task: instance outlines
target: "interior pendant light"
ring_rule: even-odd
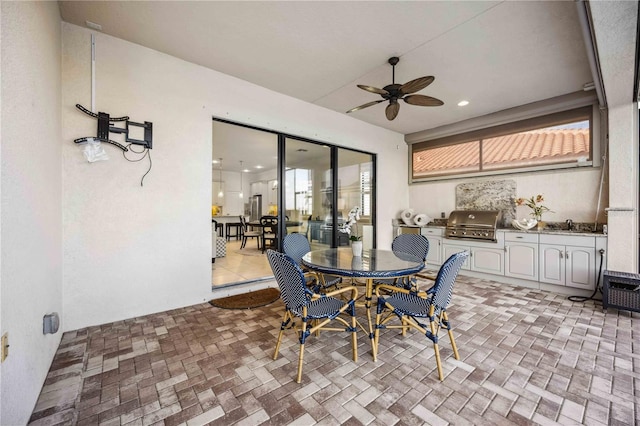
[[[243,166],[243,161],[240,161],[240,169],[241,167],[240,178],[241,178],[240,187],[239,198],[242,199],[243,197],[243,171],[244,173]]]
[[[219,172],[220,179],[219,182],[220,186],[220,190],[217,196],[221,198],[225,196],[224,195],[222,188],[222,158],[219,158],[220,169]]]

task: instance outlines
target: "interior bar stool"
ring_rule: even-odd
[[[243,225],[241,220],[237,221],[239,222],[232,222],[226,223],[226,240],[228,241],[232,238],[230,237],[235,237],[236,240],[240,240],[242,237]],[[232,232],[233,229],[233,234]]]
[[[223,224],[219,223],[214,219],[212,219],[212,224],[214,229],[217,233],[218,237],[223,237],[224,228]]]

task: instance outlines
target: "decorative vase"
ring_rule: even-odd
[[[361,257],[362,256],[363,248],[363,242],[360,240],[356,241],[351,241],[351,245],[353,256],[357,257]]]

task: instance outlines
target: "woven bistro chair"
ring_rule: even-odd
[[[400,234],[393,239],[392,246],[392,251],[395,253],[404,253],[419,258],[422,262],[426,261],[427,256],[429,249],[429,241],[425,236],[418,234]],[[409,289],[416,283],[416,277],[401,277],[403,278],[391,279],[378,279],[374,281],[374,285],[389,285],[401,287]]]
[[[310,243],[309,242],[305,235],[298,233],[293,233],[285,236],[283,240],[283,251],[296,262],[305,273],[305,277],[307,278],[307,284],[312,286],[313,292],[318,292],[337,285],[342,282],[342,277],[308,271],[308,269],[302,265],[302,257],[311,251]]]
[[[242,229],[241,233],[242,237],[241,249],[246,248],[247,238],[256,238],[257,244],[257,248],[260,249],[261,247],[262,230],[249,230],[249,225],[248,225],[244,216],[240,216],[240,218]]]
[[[401,328],[404,335],[407,328],[414,328],[433,342],[439,379],[443,381],[443,375],[438,343],[438,334],[442,328],[446,329],[451,343],[455,359],[460,359],[451,328],[446,309],[451,299],[453,287],[455,280],[460,269],[469,256],[468,250],[453,255],[441,266],[433,286],[425,292],[417,292],[395,286],[381,285],[376,288],[377,302],[377,311],[374,335],[374,345],[378,353],[379,333],[381,329],[390,328]],[[401,321],[401,325],[387,325],[396,315]],[[429,325],[422,323],[419,319],[428,319]],[[380,291],[391,291],[390,295],[384,295]]]
[[[325,294],[317,294],[312,292],[307,288],[305,279],[302,271],[295,261],[285,254],[271,250],[267,250],[267,257],[281,292],[281,297],[285,305],[285,311],[278,336],[273,359],[277,359],[282,338],[285,329],[292,328],[296,331],[300,342],[300,350],[296,382],[301,383],[305,341],[312,334],[319,331],[346,331],[351,333],[352,353],[353,360],[357,363],[357,327],[355,307],[355,301],[357,297],[357,288],[350,286]],[[332,297],[346,292],[351,292],[350,299],[345,301]],[[331,327],[324,327],[333,320],[342,324],[343,328]],[[297,327],[294,321],[295,317],[301,318],[301,326]],[[339,316],[343,314],[348,315],[350,319],[349,321]]]

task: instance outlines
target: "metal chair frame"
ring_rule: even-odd
[[[267,244],[266,246],[267,241],[271,241],[271,245],[274,249],[278,247],[278,218],[275,216],[261,216],[260,221],[262,228],[262,252],[266,251]]]
[[[381,285],[376,288],[377,304],[377,311],[374,335],[374,347],[378,353],[379,335],[381,329],[401,329],[404,336],[408,328],[414,328],[431,340],[434,348],[439,380],[444,380],[439,349],[439,340],[438,335],[441,329],[447,330],[455,360],[460,359],[446,309],[450,301],[455,280],[460,269],[469,256],[469,252],[464,251],[453,255],[441,266],[433,286],[425,292],[420,292],[390,285]],[[400,320],[401,325],[389,325],[387,324],[396,317]],[[428,324],[423,323],[419,319],[428,319]],[[382,294],[388,291],[392,294]]]
[[[256,238],[257,244],[257,248],[261,250],[261,246],[262,230],[258,231],[254,230],[250,231],[248,229],[248,225],[244,216],[240,216],[240,220],[242,225],[242,238],[241,249],[246,247],[247,239],[250,238]]]
[[[283,335],[285,329],[294,329],[298,336],[300,344],[296,382],[301,384],[305,343],[309,336],[320,331],[346,331],[351,333],[352,353],[353,361],[357,363],[357,327],[355,305],[357,297],[357,289],[351,285],[326,294],[319,294],[311,292],[306,286],[306,282],[302,271],[295,261],[285,254],[269,249],[266,254],[281,292],[281,297],[285,305],[285,310],[277,340],[273,358],[277,359]],[[338,299],[332,296],[350,292],[350,298],[346,301]],[[338,322],[344,327],[324,327],[334,320]],[[301,318],[301,325],[297,326],[293,320],[297,317]],[[350,322],[339,316],[347,313],[350,317]]]

